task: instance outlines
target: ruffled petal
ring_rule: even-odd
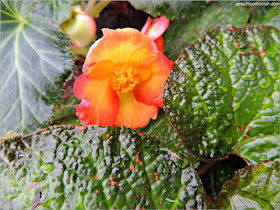
[[[111,60],[115,64],[126,64],[129,60],[131,54],[136,50],[140,48],[147,48],[148,51],[152,51],[153,49],[150,39],[139,31],[135,29],[129,28],[125,28],[123,29],[118,29],[114,30],[110,29],[102,29],[103,33],[103,37],[95,47],[91,49],[91,52],[87,56],[84,67],[87,67],[91,63],[97,63],[104,60]]]
[[[154,41],[161,36],[165,32],[169,25],[170,20],[165,17],[155,18],[154,20],[151,27],[146,31],[145,35],[147,35],[150,39]]]
[[[173,66],[173,62],[170,62],[166,57],[161,56],[158,60],[152,63],[149,67],[151,70],[151,75],[147,80],[143,81],[137,85],[133,91],[136,99],[138,101],[145,104],[154,105],[159,107],[163,107],[163,102],[162,95],[164,86],[168,78],[169,73]],[[162,54],[160,53],[159,55],[163,55],[163,52]],[[168,62],[164,59],[166,58]]]
[[[118,94],[120,102],[119,111],[117,116],[116,125],[117,126],[125,126],[130,128],[135,129],[142,127],[144,127],[150,122],[150,118],[155,119],[156,119],[157,115],[158,107],[152,105],[148,105],[138,102],[135,98],[132,91],[126,94],[122,93],[119,92]]]
[[[89,79],[83,74],[76,79],[74,86],[74,95],[79,99],[83,101],[80,104],[75,106],[77,111],[76,115],[78,116],[81,121],[83,125],[92,125],[94,124],[102,126],[112,126],[115,124],[119,107],[119,99],[116,93],[110,87],[107,80],[100,81],[93,79]]]
[[[152,62],[156,60],[158,57],[158,55],[154,52],[145,48],[138,48],[130,55],[128,63],[130,65],[136,67],[143,65],[148,65]]]
[[[103,60],[105,61],[101,61],[93,65],[89,66],[87,71],[85,72],[85,76],[90,79],[92,79],[103,80],[108,78],[112,75],[114,67],[112,61],[108,60]]]

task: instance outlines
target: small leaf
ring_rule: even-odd
[[[185,49],[181,57],[177,60],[174,68],[171,72],[163,94],[164,100],[164,108],[168,117],[186,146],[191,152],[202,160],[210,160],[228,155],[235,144],[243,145],[244,140],[248,137],[254,139],[263,138],[268,142],[263,145],[267,153],[273,147],[274,155],[268,156],[274,159],[280,156],[274,153],[277,146],[264,137],[272,135],[278,135],[279,131],[279,97],[279,31],[273,27],[259,25],[253,27],[239,28],[231,27],[217,27],[208,32],[190,47]],[[253,75],[249,80],[243,75]]]
[[[258,209],[277,209],[279,206],[280,193],[279,190],[279,183],[280,179],[279,174],[279,162],[273,161],[268,161],[258,164],[260,165],[246,167],[246,168],[239,170],[234,179],[225,183],[221,192],[221,193],[215,201],[209,200],[208,204],[210,208],[219,209],[247,209],[251,208]]]
[[[197,12],[204,6],[205,6],[205,2],[201,1],[165,1],[167,0],[159,1],[155,0],[149,1],[129,0],[129,1],[136,9],[145,11],[147,13],[155,17],[160,16],[164,16],[171,20],[178,19],[184,17],[188,17],[192,16]]]
[[[0,75],[1,73],[0,82],[1,86],[0,93],[0,136],[4,135],[7,131],[12,130],[22,133],[29,133],[39,128],[46,127],[48,121],[52,114],[52,105],[58,106],[60,102],[60,97],[62,90],[62,84],[68,75],[73,64],[71,52],[69,48],[71,44],[70,40],[60,31],[59,27],[52,24],[46,19],[41,17],[32,15],[30,12],[32,9],[33,3],[29,1],[1,1],[1,66]]]
[[[180,156],[172,157],[173,151],[156,139],[145,135],[139,135],[137,131],[124,128],[104,127],[85,127],[81,130],[72,126],[58,126],[45,129],[21,138],[9,139],[1,143],[0,152],[0,196],[0,204],[10,203],[10,208],[18,209],[30,208],[36,193],[40,188],[42,192],[42,208],[65,209],[98,209],[122,209],[142,208],[151,209],[175,209],[190,208],[200,209],[205,207],[203,199],[204,192],[199,178],[191,165],[182,165],[183,160]]]
[[[51,19],[58,25],[59,25],[63,22],[71,17],[72,10],[71,5],[73,2],[73,0],[46,0],[42,1],[36,1],[36,3],[34,9],[36,10],[35,14],[38,14]]]

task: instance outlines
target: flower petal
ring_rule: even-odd
[[[156,60],[158,57],[158,55],[152,51],[147,49],[147,48],[142,47],[137,49],[130,55],[128,63],[129,65],[137,67],[143,65],[148,65],[152,62]]]
[[[150,118],[155,119],[156,119],[157,115],[158,107],[152,105],[148,105],[138,102],[135,98],[132,91],[126,94],[118,92],[120,103],[118,115],[117,114],[116,126],[125,126],[133,129],[137,129],[137,128],[146,126],[149,122]]]
[[[159,51],[163,51],[164,47],[164,41],[162,36],[161,36],[155,40],[156,45]]]
[[[81,104],[74,106],[77,110],[77,115],[80,119],[83,125],[90,125],[94,124],[102,126],[112,126],[115,124],[119,107],[119,99],[117,95],[111,88],[108,84],[108,81],[106,80],[101,81],[93,79],[89,79],[83,74],[76,79],[74,86],[74,94],[78,99],[83,100]]]
[[[165,32],[169,25],[170,20],[165,17],[161,17],[159,18],[154,19],[152,26],[149,29],[145,34],[146,35],[152,40],[154,41],[158,38]]]
[[[141,33],[141,32],[135,29],[129,28],[122,29],[118,29],[114,30],[110,29],[102,29],[104,35],[97,45],[91,49],[91,53],[87,55],[84,67],[89,65],[87,63],[96,63],[105,60],[111,60],[115,64],[126,64],[128,61],[132,53],[139,48],[146,48],[151,51],[153,50],[152,44],[149,38]]]
[[[85,76],[90,79],[94,79],[103,80],[108,78],[112,75],[114,67],[112,61],[108,60],[103,60],[105,61],[101,61],[87,68],[89,69],[85,72]]]
[[[142,29],[141,28],[141,33],[146,34],[146,32],[150,29],[151,25],[152,19],[151,17],[148,17],[146,22]]]
[[[152,63],[149,67],[151,70],[151,75],[147,80],[143,81],[137,85],[136,85],[134,90],[133,90],[136,100],[142,103],[153,105],[160,107],[163,107],[163,102],[162,95],[164,86],[168,77],[169,73],[173,66],[173,62],[171,62],[166,58],[169,62],[167,63],[164,57],[162,55],[158,60]]]

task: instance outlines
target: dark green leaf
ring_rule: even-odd
[[[240,170],[232,181],[226,182],[218,198],[215,202],[211,201],[208,203],[210,208],[219,209],[278,209],[279,207],[280,194],[279,191],[279,162],[271,161],[263,162],[256,166],[251,166]]]
[[[272,6],[251,7],[250,8],[250,9],[252,16],[250,23],[249,23],[250,25],[261,24],[271,25],[277,27],[279,30],[280,26],[280,21],[279,10],[279,2],[265,2],[271,4],[276,3],[278,4],[278,5]]]
[[[178,19],[184,16],[185,17],[190,17],[192,16],[202,8],[206,3],[202,1],[174,1],[160,0],[162,1],[154,0],[149,1],[143,0],[145,1],[133,0],[129,0],[130,3],[137,9],[142,10],[151,15],[155,17],[160,16],[164,16],[171,20]]]
[[[246,24],[249,17],[249,12],[246,7],[239,7],[235,6],[235,2],[214,1],[209,3],[206,8],[198,12],[194,17],[190,18],[186,18],[175,21],[171,21],[169,27],[166,32],[163,36],[164,37],[166,54],[168,55],[170,59],[175,60],[179,54],[185,47],[186,43],[191,43],[197,40],[201,35],[209,30],[214,27],[220,25],[226,25],[243,26]],[[174,49],[175,45],[178,52],[175,56],[173,52]]]
[[[151,120],[151,121],[148,126],[147,126],[143,128],[139,129],[139,132],[149,134],[155,137],[161,141],[162,143],[166,144],[166,147],[170,148],[174,151],[183,155],[186,159],[186,164],[188,160],[191,163],[195,169],[201,161],[198,160],[188,152],[183,144],[182,140],[179,137],[175,130],[170,123],[167,118],[163,110],[159,110],[158,116],[156,120]]]
[[[73,3],[73,0],[46,0],[42,1],[37,1],[35,5],[36,14],[38,14],[51,19],[58,25],[59,25],[66,20],[70,18],[72,12],[71,3]]]
[[[59,127],[52,127],[21,138],[17,137],[13,139],[2,141],[0,153],[1,157],[0,166],[1,171],[0,182],[0,199],[10,207],[15,209],[30,208],[35,195],[40,188],[42,192],[42,202],[43,208],[65,209],[81,209],[85,208],[89,209],[119,209],[123,208],[128,209],[144,207],[150,209],[154,208],[158,209],[193,208],[198,209],[204,207],[203,197],[204,193],[199,179],[193,167],[184,165],[184,159],[179,155],[173,155],[174,151],[167,148],[159,141],[154,138],[143,135],[139,135],[137,131],[123,128],[116,128],[84,127],[83,131],[72,126],[63,126]]]
[[[171,72],[163,94],[165,110],[171,122],[175,127],[184,143],[191,152],[201,159],[208,160],[223,157],[229,153],[231,148],[239,141],[239,145],[248,137],[247,133],[250,126],[249,138],[266,138],[266,142],[263,146],[271,149],[271,144],[266,136],[279,134],[279,107],[276,103],[279,98],[279,58],[279,31],[273,27],[260,25],[248,28],[217,27],[208,32],[190,47],[185,49],[181,57],[176,62],[177,64]]]
[[[82,126],[82,125],[79,119],[76,115],[76,112],[75,105],[79,104],[81,102],[73,95],[70,96],[70,97],[66,99],[66,100],[61,106],[61,107],[55,110],[54,111],[54,118],[52,121],[52,125],[67,124],[71,124],[75,125]]]
[[[0,93],[0,136],[11,130],[15,130],[16,132],[27,133],[46,126],[47,122],[52,115],[52,105],[59,105],[63,81],[70,72],[70,69],[73,64],[71,51],[68,46],[72,44],[65,34],[61,33],[59,27],[52,24],[46,19],[38,16],[34,16],[30,13],[33,3],[29,1],[16,1],[12,2],[6,1],[1,1],[1,66],[6,68],[1,68],[0,73],[0,82],[1,86]]]

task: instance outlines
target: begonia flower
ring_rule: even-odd
[[[83,125],[118,126],[125,126],[134,129],[145,126],[149,123],[150,118],[156,119],[159,107],[163,107],[162,92],[170,71],[173,66],[173,62],[168,60],[162,52],[158,52],[154,48],[150,39],[139,31],[131,28],[115,29],[103,29],[103,37],[95,42],[88,52],[83,68],[83,74],[76,79],[74,86],[74,95],[83,102],[75,106],[77,111],[76,113]]]
[[[164,42],[162,36],[163,34],[169,26],[169,22],[171,22],[166,17],[162,17],[154,19],[152,24],[152,20],[149,16],[146,22],[141,31],[144,34],[150,38],[156,45],[158,49],[158,50],[163,51],[164,46]]]

